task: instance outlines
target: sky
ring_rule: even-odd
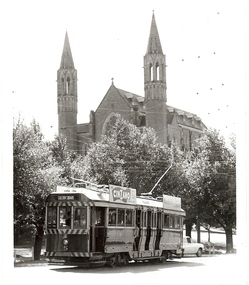
[[[218,0],[214,1],[180,0],[171,1],[163,0],[127,1],[98,0],[94,1],[72,0],[68,1],[60,0],[21,0],[1,0],[2,22],[1,40],[3,44],[1,55],[1,69],[3,81],[3,109],[16,118],[20,115],[29,123],[33,118],[39,123],[46,138],[52,140],[58,129],[57,100],[57,72],[59,68],[66,30],[68,34],[75,67],[78,72],[78,123],[89,122],[90,109],[95,111],[110,86],[112,77],[116,87],[139,95],[144,96],[143,57],[146,52],[153,10],[155,16],[163,51],[166,56],[167,104],[195,114],[200,117],[207,126],[218,129],[225,137],[236,131],[236,127],[245,95],[245,7],[243,1],[228,1]]]

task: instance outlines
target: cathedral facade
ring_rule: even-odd
[[[101,140],[101,136],[107,132],[110,123],[113,116],[118,113],[129,122],[139,127],[150,127],[155,129],[159,143],[170,145],[174,140],[183,151],[191,150],[197,138],[199,138],[206,127],[200,118],[194,114],[168,105],[167,100],[166,59],[163,53],[155,18],[153,13],[148,43],[147,50],[144,59],[144,96],[139,95],[118,88],[112,83],[96,110],[90,112],[90,122],[81,124],[77,124],[77,70],[75,69],[68,36],[66,32],[60,67],[57,73],[57,94],[58,116],[58,135],[67,138],[68,149],[76,151],[82,154],[86,154],[87,149],[92,142],[96,142]]]

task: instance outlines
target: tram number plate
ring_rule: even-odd
[[[74,200],[74,196],[68,196],[64,195],[62,196],[58,196],[58,200],[61,201],[70,201]]]

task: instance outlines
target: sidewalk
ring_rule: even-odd
[[[14,267],[32,266],[43,265],[47,265],[48,263],[48,259],[43,255],[44,251],[45,250],[42,250],[40,258],[40,260],[34,260],[33,257],[33,249],[31,248],[15,248],[14,251]]]
[[[35,260],[19,259],[21,260],[18,260],[14,261],[14,267],[24,267],[29,266],[27,267],[34,266],[39,266],[46,265],[48,264],[48,260],[47,259]]]

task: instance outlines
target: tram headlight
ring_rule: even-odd
[[[63,239],[62,243],[63,243],[64,246],[67,246],[69,242],[68,241],[67,239]]]

